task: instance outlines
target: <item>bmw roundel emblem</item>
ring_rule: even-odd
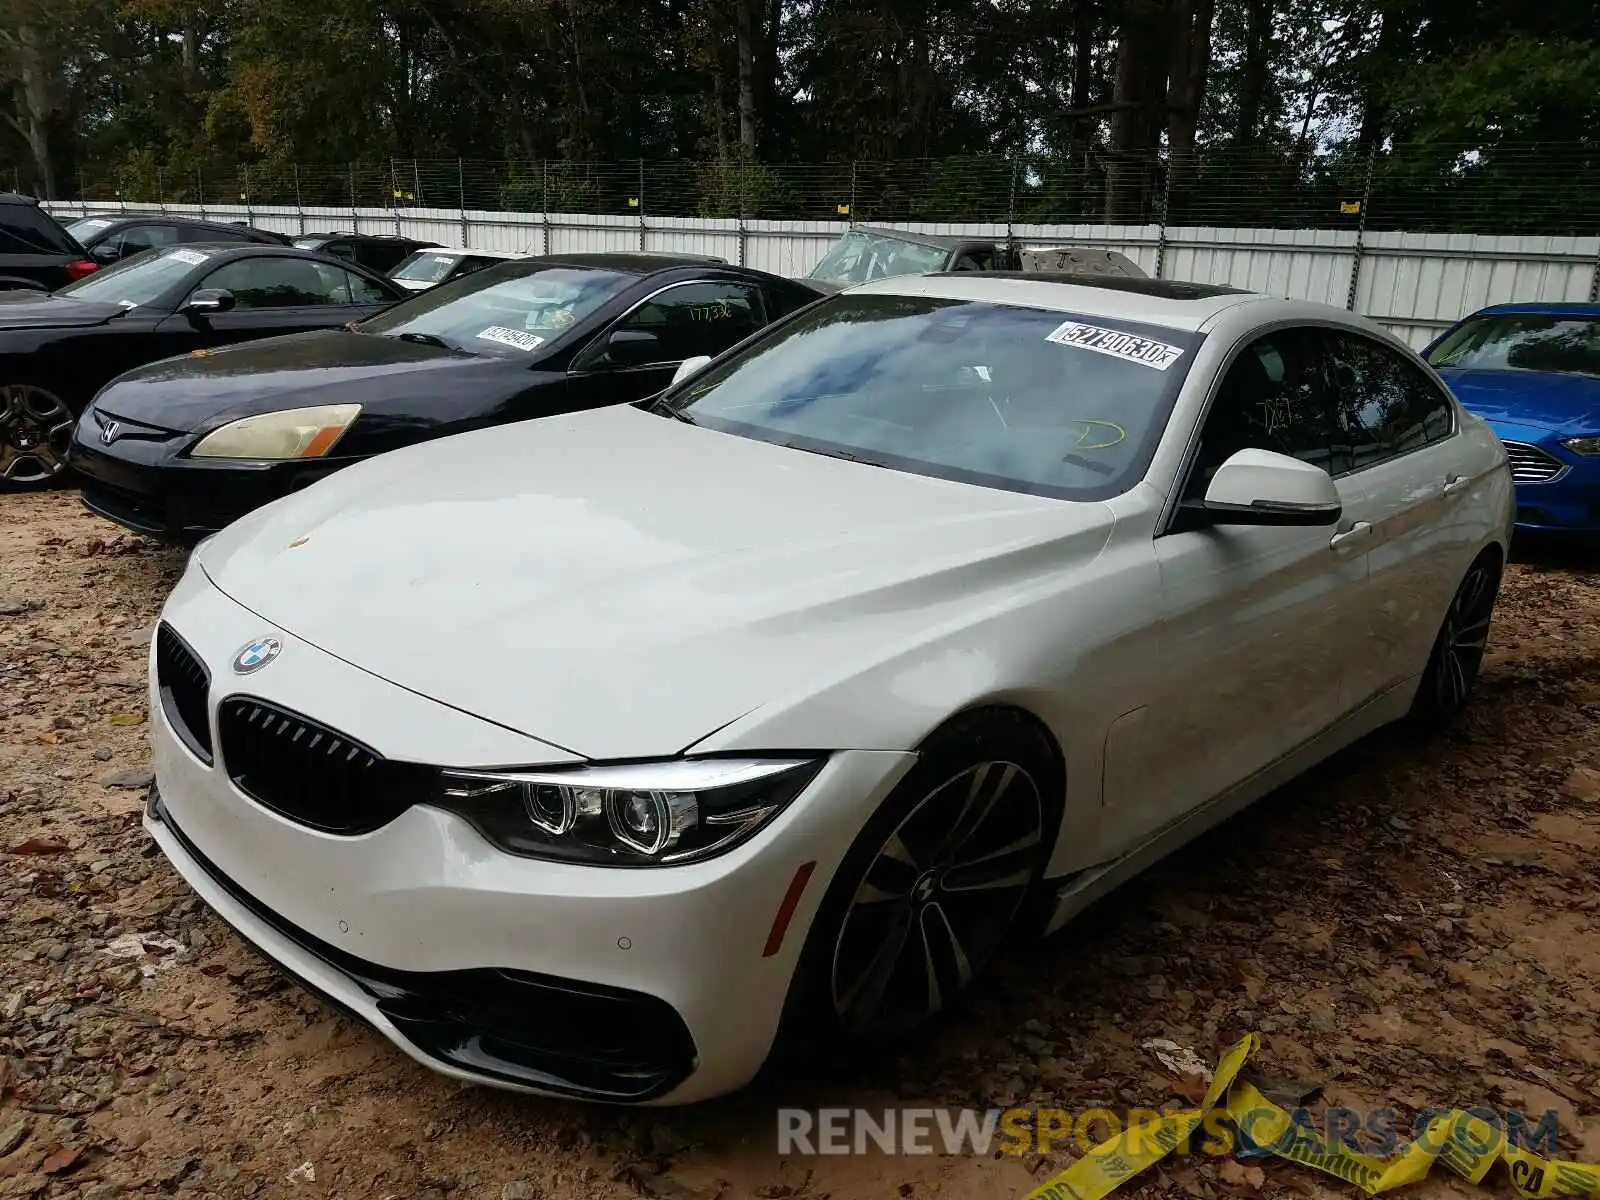
[[[235,673],[248,674],[259,670],[269,664],[280,654],[282,647],[278,639],[271,637],[264,637],[251,642],[242,647],[233,659],[232,666]]]

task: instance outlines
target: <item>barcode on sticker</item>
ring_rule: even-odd
[[[1068,321],[1063,323],[1046,336],[1046,341],[1077,347],[1164,371],[1182,356],[1184,348],[1112,329]]]
[[[525,351],[532,351],[543,344],[544,338],[522,331],[500,326],[491,326],[475,335],[478,339],[500,343]]]
[[[181,249],[170,252],[168,257],[192,266],[198,266],[208,261],[209,255],[191,250]]]

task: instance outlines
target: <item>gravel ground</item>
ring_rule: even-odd
[[[1264,1034],[1263,1071],[1323,1084],[1329,1101],[1415,1110],[1440,1102],[1558,1110],[1566,1156],[1600,1161],[1600,741],[1600,575],[1582,560],[1521,562],[1507,577],[1478,704],[1458,731],[1424,746],[1381,737],[1277,795],[1120,892],[1059,937],[1012,952],[968,1013],[899,1056],[783,1074],[742,1096],[685,1111],[619,1112],[516,1097],[441,1080],[284,980],[194,899],[141,833],[137,817],[149,761],[142,724],[145,640],[182,558],[87,516],[68,493],[0,499],[0,1196],[335,1196],[403,1200],[575,1200],[580,1197],[1014,1197],[1070,1157],[776,1158],[776,1105],[1158,1105],[1173,1098],[1173,1081],[1139,1044],[1166,1036],[1210,1058],[1248,1028]],[[1127,1196],[1356,1195],[1288,1164],[1270,1163],[1258,1190],[1210,1160],[1178,1159],[1140,1179]],[[1429,1180],[1419,1195],[1466,1194],[1464,1184]]]

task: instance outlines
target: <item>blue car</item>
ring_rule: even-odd
[[[1506,445],[1516,489],[1518,530],[1600,534],[1600,304],[1534,303],[1491,306],[1465,317],[1422,352],[1467,409],[1485,419]]]

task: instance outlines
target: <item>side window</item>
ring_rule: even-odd
[[[119,257],[127,257],[157,247],[177,243],[179,230],[173,225],[138,225],[125,228],[111,239]]]
[[[1330,330],[1323,332],[1328,348],[1326,359],[1332,405],[1334,474],[1345,473],[1393,458],[1451,435],[1454,414],[1447,398],[1414,365],[1386,346],[1357,334]]]
[[[322,248],[322,252],[336,258],[353,263],[358,261],[358,255],[356,249],[351,243],[344,241],[334,241],[327,244]]]
[[[475,272],[492,264],[497,260],[473,256],[464,256],[450,272],[448,279],[456,279]]]
[[[658,340],[656,353],[646,361],[663,363],[676,362],[702,354],[715,356],[765,325],[758,289],[733,282],[686,283],[671,287],[647,301],[620,320],[615,329],[653,333]]]
[[[390,297],[376,284],[363,277],[352,272],[340,272],[345,278],[344,283],[346,299],[340,302],[361,305],[387,304]]]
[[[200,287],[225,289],[233,293],[238,309],[259,309],[347,304],[350,274],[337,266],[304,259],[280,257],[252,257],[225,264],[206,277]]]
[[[0,253],[17,254],[54,254],[75,252],[67,235],[48,215],[33,205],[21,203],[0,203]]]
[[[237,235],[206,226],[194,225],[177,226],[182,241],[193,243],[241,242],[245,239]]]
[[[1256,340],[1239,353],[1225,375],[1202,428],[1199,450],[1185,493],[1186,500],[1200,498],[1219,467],[1237,451],[1249,448],[1275,451],[1327,468],[1330,454],[1326,399],[1316,330],[1293,328],[1274,332]]]

